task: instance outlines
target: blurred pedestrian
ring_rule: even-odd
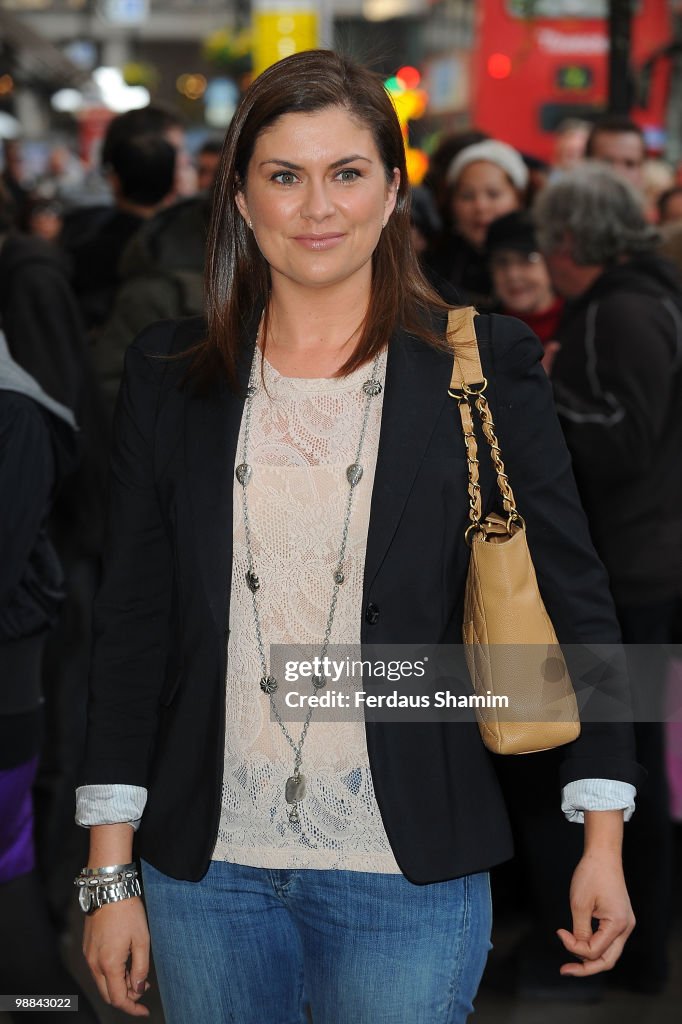
[[[57,243],[63,226],[63,206],[57,199],[35,198],[30,199],[27,207],[26,226],[27,233],[52,243]]]
[[[0,329],[0,595],[0,947],[0,991],[42,996],[77,996],[80,1002],[74,1020],[95,1024],[97,1018],[81,988],[61,962],[57,935],[50,921],[44,883],[36,867],[32,789],[39,762],[44,726],[42,664],[47,635],[56,623],[65,594],[63,572],[48,536],[49,514],[59,482],[74,471],[78,458],[75,420],[70,410],[50,398],[32,377],[12,360]],[[10,1021],[39,1020],[37,1012],[10,1013]]]
[[[64,481],[50,511],[50,531],[66,573],[66,598],[58,623],[50,635],[44,673],[45,691],[45,734],[36,791],[36,810],[38,825],[38,852],[55,922],[59,928],[65,927],[69,890],[64,884],[66,867],[79,858],[82,838],[72,822],[70,792],[83,749],[91,606],[98,575],[103,526],[103,498],[107,456],[107,432],[100,399],[89,362],[86,339],[62,257],[55,246],[14,231],[8,196],[0,189],[0,321],[13,360],[36,380],[49,398],[68,409],[78,424],[82,457],[78,469]]]
[[[659,159],[646,159],[642,167],[642,189],[646,205],[647,219],[654,223],[660,223],[660,208],[659,203],[661,196],[667,192],[674,184],[674,172],[669,163]]]
[[[591,127],[588,122],[578,119],[565,119],[560,123],[555,134],[553,150],[552,165],[556,178],[563,172],[571,170],[581,162],[585,154],[585,150]]]
[[[130,138],[117,137],[107,149],[109,173],[115,201],[115,211],[81,243],[72,248],[73,270],[73,286],[94,350],[95,362],[99,356],[98,336],[112,310],[116,292],[121,281],[119,263],[126,245],[143,223],[153,215],[172,192],[175,173],[175,149],[165,138],[157,135],[137,135]]]
[[[486,238],[486,246],[493,282],[494,292],[499,304],[499,312],[520,318],[538,336],[545,347],[550,343],[556,344],[557,332],[564,301],[555,293],[544,258],[540,251],[531,214],[527,211],[516,211],[494,220],[489,227]]]
[[[110,314],[97,339],[96,364],[99,382],[105,399],[109,417],[113,414],[124,366],[125,351],[138,333],[156,320],[201,315],[205,312],[204,275],[207,236],[213,195],[207,194],[180,201],[149,219],[134,235],[121,255],[118,265],[120,283],[113,302]]]
[[[441,277],[460,291],[463,301],[473,304],[480,310],[489,310],[493,307],[492,286],[485,250],[485,240],[488,228],[492,221],[505,213],[520,209],[524,205],[529,178],[529,172],[520,154],[505,143],[489,139],[462,149],[452,162],[446,176],[453,231],[445,231],[439,240],[425,253],[425,262]]]
[[[444,229],[450,230],[452,226],[452,217],[449,190],[446,180],[448,170],[454,159],[461,151],[469,146],[485,140],[488,136],[480,131],[473,129],[464,131],[446,134],[440,139],[436,148],[429,158],[429,165],[421,185],[432,194]]]
[[[604,116],[594,123],[586,144],[585,153],[586,158],[606,163],[623,176],[637,189],[642,193],[644,188],[643,166],[646,154],[645,140],[642,130],[635,122],[624,116],[608,114]]]
[[[202,144],[197,153],[195,159],[197,178],[197,186],[200,192],[212,192],[220,160],[220,156],[222,149],[222,140],[209,139]]]
[[[556,290],[568,300],[557,334],[560,347],[552,372],[556,401],[595,546],[606,567],[624,639],[628,645],[660,645],[630,650],[635,687],[645,687],[645,710],[635,727],[639,758],[650,774],[639,803],[637,819],[626,838],[625,861],[638,926],[620,971],[631,986],[657,992],[666,982],[672,866],[662,730],[664,658],[660,646],[670,641],[676,600],[682,589],[682,474],[676,471],[682,446],[682,300],[678,276],[656,253],[657,232],[647,223],[641,197],[626,178],[595,165],[582,167],[548,188],[536,205],[538,235]]]
[[[33,189],[33,195],[48,200],[54,200],[66,206],[76,204],[83,190],[85,179],[85,166],[67,143],[59,143],[51,147],[44,172],[40,175]]]
[[[29,200],[30,191],[24,180],[24,171],[22,158],[21,143],[19,139],[4,139],[3,144],[3,168],[0,177],[7,194],[11,199],[14,218],[14,226],[18,227],[24,223],[27,205]]]
[[[659,222],[661,226],[672,224],[676,224],[682,222],[682,185],[674,185],[659,195],[657,203],[659,216]]]

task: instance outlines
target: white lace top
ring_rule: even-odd
[[[292,774],[294,754],[277,722],[272,719],[268,698],[258,686],[262,674],[257,645],[251,594],[245,582],[247,563],[241,489],[234,486],[233,515],[234,548],[228,650],[225,763],[220,825],[213,859],[271,868],[326,868],[399,873],[377,807],[370,773],[362,713],[354,721],[320,722],[312,718],[303,748],[303,767],[308,792],[299,804],[300,825],[289,823],[284,792],[285,780]],[[247,493],[255,568],[261,582],[258,598],[266,658],[270,643],[314,644],[319,652],[326,627],[348,491],[345,470],[355,459],[366,399],[360,386],[371,375],[366,365],[344,379],[291,379],[282,376],[266,362],[253,403],[248,460],[254,469]],[[362,457],[364,475],[355,489],[344,570],[330,643],[359,645],[365,552],[380,427],[382,396],[372,398]],[[295,743],[301,734],[302,721],[284,722]],[[244,417],[237,452],[237,463],[242,461]],[[383,380],[385,360],[381,360],[379,377]]]

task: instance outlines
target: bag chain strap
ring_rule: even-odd
[[[450,391],[451,396],[457,399],[460,415],[466,452],[468,472],[469,515],[470,523],[465,533],[465,540],[470,544],[474,532],[485,532],[481,523],[482,507],[479,473],[478,449],[473,421],[471,399],[474,398],[474,404],[480,416],[483,433],[488,443],[504,510],[507,515],[506,530],[511,535],[513,526],[525,530],[525,522],[516,507],[515,500],[504,465],[491,411],[484,393],[488,382],[484,379],[483,384],[473,388],[462,382],[460,394]]]

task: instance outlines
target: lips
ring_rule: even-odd
[[[296,236],[294,240],[306,248],[316,251],[324,251],[333,248],[341,242],[345,236],[343,233],[328,233],[326,234],[311,234]]]

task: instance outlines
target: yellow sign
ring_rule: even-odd
[[[256,9],[253,15],[253,52],[254,74],[259,74],[271,65],[283,58],[304,50],[317,48],[319,44],[319,19],[315,10],[267,11]]]

